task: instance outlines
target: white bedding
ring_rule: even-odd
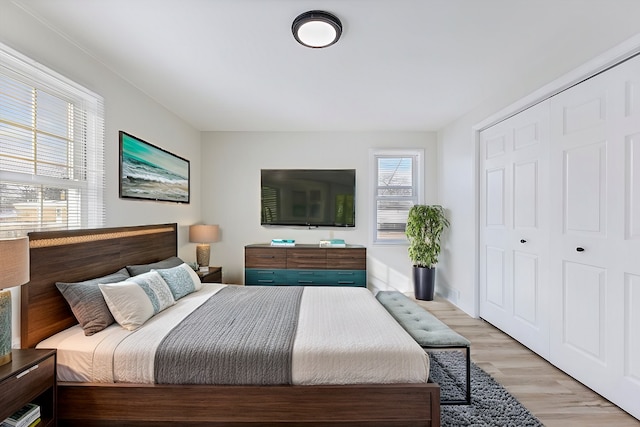
[[[320,384],[342,384],[423,383],[428,381],[429,359],[422,349],[386,311],[367,289],[347,287],[306,287],[302,296],[299,321],[293,348],[292,374],[293,384],[303,385]],[[128,331],[115,324],[91,336],[86,336],[78,324],[39,343],[38,348],[57,348],[58,381],[106,383],[122,382],[133,383],[153,383],[155,349],[168,331],[209,298],[227,285],[205,284],[203,289],[179,300],[176,305],[156,315],[135,331]]]

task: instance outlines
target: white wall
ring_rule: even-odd
[[[113,73],[105,66],[56,34],[8,1],[1,0],[0,23],[0,42],[104,97],[105,109],[106,226],[117,226],[177,222],[179,226],[178,254],[186,258],[194,257],[195,245],[188,243],[188,225],[199,221],[201,212],[200,193],[200,133],[173,114]],[[191,161],[192,191],[192,204],[176,204],[121,200],[118,194],[119,130],[124,130],[145,140]],[[12,326],[14,339],[13,346],[19,348],[19,292],[11,291],[14,297]]]
[[[425,203],[435,203],[437,167],[436,134],[431,132],[375,133],[348,132],[344,133],[258,132],[208,132],[203,134],[202,157],[207,160],[202,170],[203,218],[205,222],[220,224],[222,241],[212,244],[211,264],[223,266],[223,280],[228,283],[244,283],[244,245],[269,242],[273,238],[292,238],[301,243],[316,243],[323,238],[342,238],[348,243],[368,246],[368,285],[380,288],[392,287],[405,292],[412,292],[411,266],[407,256],[407,246],[375,247],[371,244],[371,212],[373,205],[370,189],[369,150],[373,148],[425,148]],[[260,172],[261,168],[356,168],[356,227],[347,229],[333,228],[312,229],[264,227],[260,225]]]
[[[201,213],[200,194],[200,133],[185,122],[113,73],[95,58],[89,56],[10,2],[2,0],[2,11],[0,15],[0,41],[10,47],[104,97],[105,113],[106,226],[118,226],[173,222],[179,223],[179,255],[192,256],[195,245],[188,243],[187,226],[198,221]],[[191,161],[192,191],[190,204],[176,204],[141,201],[121,200],[118,194],[119,130],[123,130]]]
[[[637,27],[626,24],[610,27],[605,34],[596,27],[579,31],[583,41],[581,49],[565,50],[561,56],[538,65],[529,75],[516,77],[513,82],[505,82],[504,90],[500,92],[438,132],[438,162],[441,166],[438,171],[438,186],[439,202],[448,209],[452,225],[444,239],[443,254],[452,256],[443,256],[438,268],[439,291],[464,311],[473,316],[478,316],[477,261],[478,242],[477,237],[477,145],[475,128],[480,122],[484,125],[517,106],[521,106],[523,99],[532,99],[556,86],[556,82],[570,80],[567,75],[572,76],[593,68],[592,64],[600,62],[593,59],[607,52],[618,52],[635,43]],[[616,56],[612,53],[603,56]]]

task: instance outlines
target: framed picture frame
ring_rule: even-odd
[[[185,159],[123,131],[119,131],[119,196],[123,199],[137,199],[181,203],[190,203],[190,162]]]

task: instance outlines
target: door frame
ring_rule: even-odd
[[[474,187],[475,222],[474,220],[476,248],[474,258],[475,268],[474,281],[475,279],[473,301],[475,317],[479,317],[480,309],[480,250],[481,246],[480,235],[480,186],[481,182],[480,157],[480,132],[549,98],[594,76],[601,73],[630,58],[640,54],[640,33],[639,33],[608,50],[569,72],[545,85],[526,96],[516,101],[472,126],[473,156],[473,163],[475,180]]]

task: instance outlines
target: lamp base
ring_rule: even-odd
[[[12,318],[11,307],[12,300],[10,291],[6,290],[0,292],[0,366],[11,362],[12,342],[12,327],[11,322]]]
[[[208,271],[210,256],[210,244],[198,244],[196,250],[196,261],[200,268],[206,267]]]

